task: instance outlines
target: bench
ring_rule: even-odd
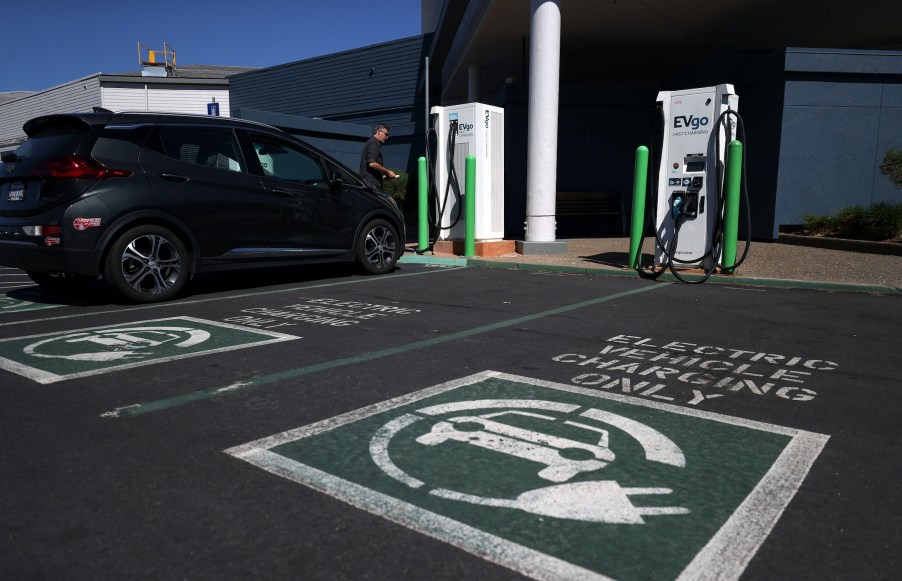
[[[585,192],[556,192],[555,218],[573,218],[599,216],[609,216],[619,218],[623,235],[627,230],[626,217],[624,213],[623,202],[620,192],[612,191],[589,191]]]

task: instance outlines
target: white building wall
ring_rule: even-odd
[[[98,74],[43,91],[0,105],[0,151],[12,150],[26,137],[22,127],[26,121],[38,116],[57,113],[79,111],[91,111],[92,107],[101,106],[100,84]]]
[[[219,104],[220,116],[229,117],[230,108],[228,88],[202,85],[165,85],[148,82],[140,84],[124,83],[103,83],[101,90],[103,107],[117,112],[124,111],[144,111],[181,113],[207,115],[207,104],[214,100]]]
[[[102,106],[113,111],[143,111],[147,110],[146,103],[145,90],[143,86],[139,88],[131,84],[125,86],[105,84],[101,85]]]
[[[164,83],[151,81],[121,82],[101,81],[101,75],[97,74],[15,100],[0,104],[0,152],[14,150],[26,137],[22,128],[25,122],[38,116],[61,113],[80,112],[90,112],[93,107],[103,107],[113,111],[146,111],[183,113],[207,115],[207,105],[214,99],[219,104],[220,116],[226,117],[230,116],[230,104],[227,80],[218,85]]]

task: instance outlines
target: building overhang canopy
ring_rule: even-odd
[[[632,0],[571,1],[561,0],[561,84],[605,81],[615,83],[623,79],[660,82],[729,50],[801,47],[888,50],[902,50],[902,3],[897,0],[860,0],[854,3],[836,0]],[[447,0],[436,37],[435,59],[441,67],[440,78],[443,102],[463,101],[467,97],[468,66],[478,64],[483,94],[496,92],[506,82],[524,82],[527,76],[531,9],[530,0]]]

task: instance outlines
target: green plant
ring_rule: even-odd
[[[835,235],[840,237],[853,239],[868,238],[865,221],[868,211],[863,207],[858,204],[853,206],[843,207],[838,210],[834,221],[836,230]]]
[[[383,187],[384,191],[394,198],[400,204],[406,199],[406,195],[408,176],[409,175],[402,171],[397,173],[398,177],[395,179],[387,179],[383,180]]]
[[[898,150],[888,149],[885,153],[884,160],[880,167],[880,171],[894,184],[897,189],[902,189],[902,150]]]
[[[401,171],[397,172],[399,177],[395,179],[383,181],[383,185],[384,191],[392,197],[396,202],[406,218],[410,218],[415,215],[417,200],[417,185],[416,181],[410,181],[408,173]]]
[[[873,205],[862,219],[864,228],[867,232],[870,239],[877,240],[885,240],[898,238],[902,238],[902,204],[893,204],[886,202],[881,202]]]
[[[823,235],[832,232],[834,229],[834,222],[831,216],[809,214],[803,217],[803,232],[807,235]]]
[[[819,236],[829,236],[865,240],[881,241],[902,238],[902,204],[896,204],[885,202],[881,202],[871,205],[868,209],[861,206],[850,206],[839,209],[834,216],[824,215],[807,215],[803,217],[804,224],[803,231],[806,235]]]

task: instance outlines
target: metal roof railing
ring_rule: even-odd
[[[138,41],[138,56],[139,64],[143,67],[164,67],[170,75],[176,69],[176,50],[165,42],[163,44],[163,50],[152,50]]]

